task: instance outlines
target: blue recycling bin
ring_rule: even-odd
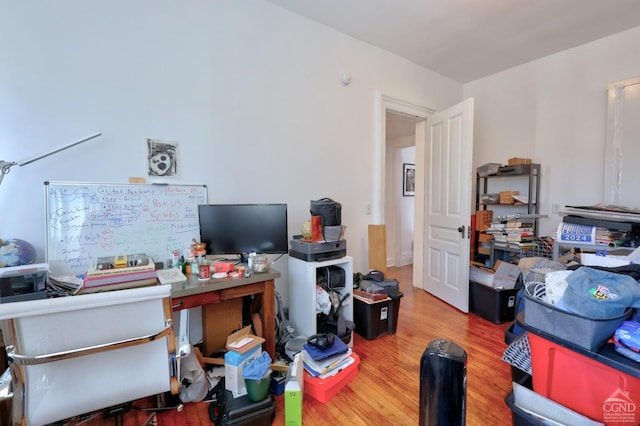
[[[430,341],[421,358],[420,373],[420,389],[419,426],[464,426],[466,421],[466,377],[467,355],[463,348],[452,342],[441,339]]]

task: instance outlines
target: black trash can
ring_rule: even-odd
[[[420,370],[420,391],[419,426],[464,426],[466,421],[466,375],[467,355],[463,348],[450,341],[439,339],[430,342],[422,355]]]

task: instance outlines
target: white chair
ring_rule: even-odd
[[[42,425],[169,391],[176,394],[179,389],[170,301],[171,284],[59,298],[0,304],[0,318],[12,380],[13,393],[12,410],[12,425]]]

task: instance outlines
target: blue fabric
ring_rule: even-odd
[[[265,377],[270,368],[272,360],[267,352],[262,352],[260,356],[254,360],[250,362],[243,367],[243,378],[248,379],[259,380]]]
[[[589,318],[596,319],[614,318],[623,315],[627,308],[633,307],[640,308],[640,285],[630,276],[591,268],[584,266],[571,273],[566,279],[567,287],[562,298],[562,304],[570,311]]]

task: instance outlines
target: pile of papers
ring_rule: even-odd
[[[336,336],[331,346],[324,350],[321,350],[308,343],[304,344],[301,354],[305,371],[313,377],[319,377],[323,379],[333,376],[354,362],[354,360],[351,356],[351,349],[340,339]]]
[[[47,284],[49,291],[58,296],[64,296],[73,295],[77,293],[82,287],[84,279],[76,276],[68,275],[63,275],[61,276],[50,276],[48,280]]]

